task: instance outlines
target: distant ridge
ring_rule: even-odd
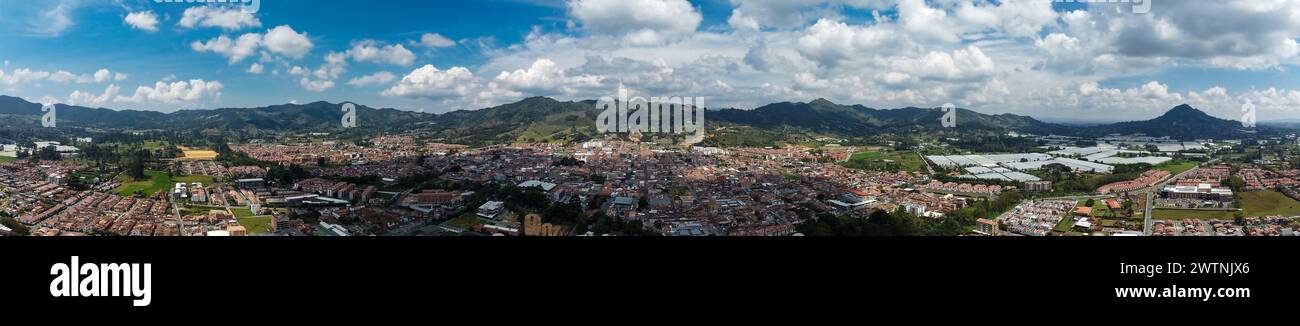
[[[478,110],[464,110],[435,114],[375,108],[358,105],[358,129],[368,131],[395,131],[430,128],[447,141],[478,145],[524,141],[581,140],[596,136],[593,122],[598,113],[592,101],[560,101],[546,97],[531,97],[516,102]],[[314,102],[306,104],[286,104],[252,108],[225,108],[210,110],[186,110],[169,113],[107,109],[57,104],[60,126],[129,129],[204,129],[289,131],[298,132],[330,131],[340,129],[342,103]],[[746,126],[772,134],[795,132],[848,136],[864,136],[890,132],[945,131],[940,121],[945,111],[935,108],[876,109],[860,105],[841,105],[825,99],[817,99],[810,102],[785,102],[768,104],[751,110],[727,109],[709,111],[705,118],[711,126]],[[1247,131],[1239,122],[1216,118],[1185,104],[1177,106],[1156,119],[1087,126],[1071,126],[1040,121],[1031,117],[1011,114],[988,115],[965,109],[957,109],[957,131],[1019,132],[1046,135],[1100,136],[1110,134],[1144,134],[1156,137],[1166,136],[1178,139],[1236,138],[1255,132],[1275,130],[1272,126]],[[15,97],[0,95],[0,126],[39,127],[40,105]]]

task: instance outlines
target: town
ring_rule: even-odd
[[[570,143],[520,143],[474,148],[425,140],[420,133],[373,136],[356,142],[320,136],[299,136],[225,144],[218,150],[175,146],[171,157],[133,162],[124,167],[91,159],[77,144],[100,148],[89,138],[68,145],[42,141],[39,148],[5,147],[13,157],[0,166],[0,234],[50,236],[369,236],[373,235],[428,236],[469,235],[500,236],[788,236],[811,235],[1085,236],[1293,236],[1298,227],[1300,171],[1294,168],[1295,136],[1273,139],[1272,151],[1245,147],[1239,140],[1182,142],[1147,137],[1114,135],[1099,139],[1022,135],[1040,145],[1024,153],[974,153],[957,149],[942,140],[907,150],[871,145],[855,146],[829,139],[826,144],[755,147],[683,147],[611,137]]]

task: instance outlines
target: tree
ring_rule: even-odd
[[[148,176],[144,174],[146,162],[149,158],[149,152],[145,150],[136,150],[129,161],[127,171],[129,176],[136,179],[144,179]]]
[[[1234,175],[1229,179],[1229,184],[1234,193],[1241,192],[1246,186],[1244,179],[1239,176]]]
[[[36,155],[37,159],[44,160],[57,160],[61,159],[61,155],[59,154],[54,146],[46,146],[38,150]]]
[[[1087,208],[1088,207],[1094,207],[1096,203],[1094,199],[1088,199],[1085,204]]]

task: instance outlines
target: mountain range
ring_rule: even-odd
[[[357,105],[357,129],[376,132],[427,129],[448,141],[475,145],[588,137],[595,135],[594,121],[598,113],[594,101],[560,101],[545,97],[532,97],[513,103],[477,110],[465,110],[433,114]],[[56,105],[59,126],[111,129],[191,129],[256,130],[302,132],[324,132],[340,130],[342,103],[315,102],[306,104],[289,104],[252,108],[225,108],[209,110],[186,110],[167,113]],[[926,108],[875,109],[859,105],[842,105],[823,99],[806,102],[773,103],[750,110],[732,109],[711,110],[705,115],[709,128],[742,127],[777,134],[793,132],[832,136],[866,136],[888,132],[943,131],[940,121],[944,114],[942,109]],[[1167,136],[1178,139],[1235,138],[1258,132],[1275,131],[1276,127],[1261,127],[1255,130],[1245,130],[1239,122],[1213,117],[1187,105],[1179,105],[1156,119],[1089,126],[1070,126],[1040,121],[1031,117],[1011,114],[988,115],[965,109],[956,109],[957,130],[1088,136],[1140,133],[1156,137]],[[41,105],[15,97],[0,96],[0,127],[35,127],[40,125]]]

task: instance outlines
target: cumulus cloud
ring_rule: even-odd
[[[361,62],[383,63],[401,66],[409,66],[413,64],[416,58],[415,54],[400,44],[392,45],[381,45],[377,42],[373,40],[362,40],[364,41],[354,42],[352,48],[347,51],[347,55],[351,57],[354,61]]]
[[[133,28],[150,32],[154,32],[158,31],[157,26],[159,22],[157,15],[151,11],[144,11],[140,12],[131,12],[125,17],[124,21]]]
[[[346,53],[332,52],[326,56],[324,64],[314,70],[309,70],[305,68],[297,66],[290,68],[289,73],[300,77],[299,83],[304,89],[315,92],[322,92],[335,86],[335,80],[339,78],[346,71],[348,55]]]
[[[103,105],[115,97],[121,88],[114,84],[109,84],[100,95],[97,95],[80,91],[75,91],[69,95],[67,104],[72,105],[79,105],[83,106],[88,105],[93,105],[98,106]]]
[[[289,25],[281,25],[269,30],[265,34],[253,33],[246,33],[233,40],[225,34],[204,42],[197,41],[191,42],[191,48],[197,52],[211,52],[227,57],[230,64],[237,63],[253,55],[257,54],[260,49],[265,49],[268,53],[296,59],[301,59],[315,46],[306,33],[299,33],[295,31]]]
[[[25,68],[21,68],[5,74],[4,70],[0,70],[0,85],[13,86],[34,83],[47,78],[51,75],[49,72],[43,71],[35,71]]]
[[[263,65],[259,63],[254,63],[246,70],[248,73],[255,74],[259,74],[263,73],[264,69]]]
[[[264,37],[264,46],[273,53],[297,59],[300,59],[314,47],[313,43],[305,32],[299,33],[287,25],[281,25],[269,30],[268,30]]]
[[[346,84],[359,87],[389,84],[395,80],[397,76],[390,72],[383,71],[372,74],[351,79]]]
[[[232,40],[228,36],[222,35],[204,42],[195,41],[191,43],[191,48],[197,52],[210,52],[219,54],[228,58],[230,64],[238,63],[248,57],[254,55],[262,43],[262,35],[257,33],[250,33],[239,36],[237,40]]]
[[[703,17],[687,0],[576,0],[568,3],[569,14],[577,19],[585,30],[592,34],[620,36],[633,45],[656,45],[692,33],[697,29]]]
[[[107,69],[100,69],[93,73],[89,74],[78,74],[62,70],[58,70],[54,72],[41,71],[37,71],[25,68],[21,68],[7,74],[2,70],[0,70],[0,85],[15,86],[15,85],[34,84],[43,80],[47,80],[58,83],[75,83],[79,84],[104,83],[113,80],[121,80],[126,79],[127,75],[119,72],[115,74]]]
[[[552,61],[547,59],[538,59],[529,68],[500,73],[493,81],[506,88],[515,91],[523,91],[531,94],[550,95],[570,94],[574,93],[574,88],[587,88],[600,86],[602,77],[588,75],[578,76],[569,76]]]
[[[205,27],[220,28],[226,30],[237,30],[247,28],[254,28],[263,26],[261,21],[252,14],[235,7],[211,6],[195,6],[186,9],[177,25],[186,28]]]
[[[839,16],[838,10],[842,7],[849,7],[864,10],[875,10],[889,8],[897,4],[898,0],[731,0],[734,8],[728,21],[731,26],[738,30],[750,29],[754,30],[764,27],[787,29],[800,27],[811,21],[827,17]]]
[[[108,82],[113,76],[112,72],[107,69],[100,69],[95,72],[93,76],[93,80],[98,83]]]
[[[219,100],[224,85],[218,81],[206,81],[199,78],[187,81],[178,81],[170,82],[158,81],[152,87],[144,86],[139,86],[131,96],[116,96],[114,100],[118,102],[135,103],[139,104],[150,103],[175,104],[193,102],[204,100]]]
[[[1140,57],[1168,57],[1206,60],[1215,65],[1237,68],[1270,67],[1278,65],[1282,59],[1295,57],[1300,51],[1296,41],[1300,33],[1300,1],[1292,0],[1266,1],[1239,1],[1194,2],[1173,2],[1163,5],[1149,15],[1107,16],[1117,32],[1111,42],[1119,54]]]
[[[444,48],[454,46],[456,42],[438,33],[424,33],[418,41],[412,41],[412,45],[413,45],[431,48]]]
[[[906,53],[914,50],[916,46],[910,38],[892,25],[852,26],[842,22],[823,19],[807,29],[804,34],[798,39],[797,48],[800,54],[827,67],[834,67],[847,60],[858,58],[870,59],[874,55],[900,53]]]
[[[453,67],[444,71],[432,65],[426,65],[412,71],[402,78],[398,84],[382,92],[382,95],[413,98],[437,99],[452,96],[467,96],[474,90],[475,77],[469,69],[462,67]]]

